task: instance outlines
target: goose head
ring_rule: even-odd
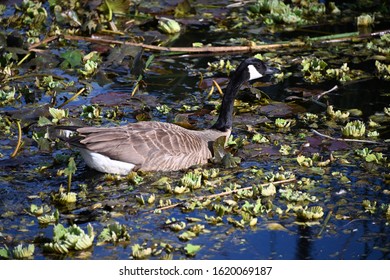
[[[237,68],[235,72],[233,73],[232,78],[239,79],[243,82],[249,81],[263,77],[267,70],[267,68],[263,61],[259,59],[255,58],[249,58],[245,60],[237,67]]]
[[[223,98],[219,116],[215,124],[210,128],[224,132],[232,129],[232,123],[234,104],[234,100],[242,84],[245,82],[263,77],[266,74],[267,68],[263,61],[259,59],[255,58],[247,58],[240,64],[230,77],[230,80],[225,91]]]

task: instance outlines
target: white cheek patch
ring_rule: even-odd
[[[249,76],[249,80],[257,79],[262,77],[263,75],[253,66],[255,65],[248,65],[248,69],[250,77]]]

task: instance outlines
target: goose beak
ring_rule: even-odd
[[[276,74],[280,72],[280,70],[274,67],[267,67],[266,71],[265,71],[264,75],[271,75]]]

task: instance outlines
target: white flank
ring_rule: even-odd
[[[259,72],[254,66],[255,65],[248,65],[248,69],[250,76],[249,80],[257,79],[262,77],[263,75],[260,73]]]
[[[127,175],[135,166],[134,164],[115,160],[113,160],[106,156],[101,154],[84,149],[80,149],[80,152],[87,165],[91,168],[103,173],[107,173],[123,175]]]

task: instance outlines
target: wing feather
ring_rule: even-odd
[[[77,129],[82,139],[80,142],[88,150],[105,155],[112,159],[135,164],[137,169],[148,171],[167,170],[175,170],[187,168],[193,165],[206,163],[208,159],[212,157],[211,152],[208,147],[208,142],[195,132],[173,124],[157,122],[142,122],[120,127],[105,128],[101,127],[85,127]]]

